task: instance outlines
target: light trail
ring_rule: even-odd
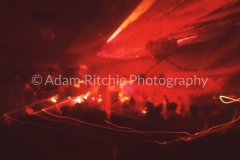
[[[136,20],[151,7],[156,0],[142,0],[142,1],[136,8],[127,18],[119,27],[112,35],[107,41],[108,42],[109,42],[115,38],[120,32],[130,24]]]
[[[53,114],[47,111],[59,105],[70,101],[75,99],[80,96],[75,96],[77,97],[70,98],[59,103],[53,105],[49,107],[36,112],[30,116],[35,116],[48,121],[52,121],[62,123],[66,123],[71,125],[76,126],[73,122],[77,122],[78,126],[80,127],[84,125],[83,127],[97,130],[102,129],[98,131],[112,131],[116,136],[116,133],[123,133],[127,135],[131,134],[130,138],[122,138],[103,136],[105,135],[99,136],[93,136],[82,133],[64,129],[53,126],[55,123],[46,125],[44,124],[33,122],[27,122],[12,117],[11,114],[16,113],[29,107],[33,107],[37,104],[42,102],[51,101],[51,99],[46,99],[37,101],[31,104],[13,111],[8,112],[4,114],[5,118],[19,123],[30,124],[38,125],[56,130],[62,131],[79,135],[91,138],[93,138],[120,141],[125,141],[146,142],[155,143],[159,144],[164,145],[181,141],[191,141],[198,138],[214,133],[223,131],[229,128],[236,122],[240,120],[239,112],[236,110],[234,110],[234,114],[230,122],[224,123],[225,124],[216,125],[207,129],[209,121],[206,122],[204,126],[202,131],[192,134],[188,132],[161,131],[148,131],[136,130],[132,128],[123,126],[119,126],[110,122],[105,119],[105,123],[113,127],[109,127],[101,125],[90,123],[84,121],[69,117],[65,116],[59,116]],[[175,137],[176,138],[166,141],[160,141],[158,140],[162,135],[167,136]],[[134,136],[134,134],[138,135],[139,133],[143,137]],[[238,99],[229,99],[234,102]],[[44,116],[43,112],[51,117]],[[138,139],[133,139],[133,136]],[[227,96],[221,96],[224,98]],[[65,120],[70,120],[69,122]]]
[[[235,102],[240,102],[240,98],[233,98],[225,96],[220,96],[220,100],[224,103],[227,104]],[[225,99],[225,100],[224,101],[224,99]],[[227,101],[226,102],[226,100],[227,100]]]

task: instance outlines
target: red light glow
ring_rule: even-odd
[[[137,7],[128,17],[120,26],[107,41],[108,42],[109,42],[113,39],[125,28],[131,23],[133,22],[150,8],[156,0],[142,0],[142,1]]]

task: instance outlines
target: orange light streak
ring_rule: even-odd
[[[151,7],[156,0],[142,0],[142,1],[135,9],[127,18],[120,26],[112,35],[107,41],[108,42],[109,42],[113,39],[125,28],[131,23],[135,21],[137,19]]]

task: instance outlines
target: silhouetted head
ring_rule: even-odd
[[[148,112],[151,111],[149,112],[154,111],[154,104],[151,102],[147,101],[145,104],[146,108],[147,107]]]
[[[169,103],[167,106],[167,110],[170,111],[175,111],[177,108],[177,103],[173,102]]]
[[[196,116],[199,112],[199,110],[197,106],[195,105],[190,105],[189,110],[191,114],[191,115]]]
[[[163,104],[162,103],[160,104],[156,107],[155,106],[155,111],[158,112],[162,112],[163,110]]]
[[[136,101],[133,96],[132,96],[129,102],[129,105],[135,105]]]
[[[77,103],[73,106],[77,108],[82,108],[83,107],[82,103]]]

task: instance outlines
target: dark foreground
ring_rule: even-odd
[[[153,143],[134,142],[126,141],[103,140],[85,137],[55,130],[45,127],[30,125],[10,126],[4,123],[4,120],[1,116],[0,143],[1,141],[0,156],[0,160],[16,159],[25,160],[29,159],[34,160],[73,160],[116,159],[191,159],[240,159],[240,131],[236,129],[230,129],[225,133],[219,133],[213,134],[188,142],[181,141],[176,143],[165,145],[161,145]]]

